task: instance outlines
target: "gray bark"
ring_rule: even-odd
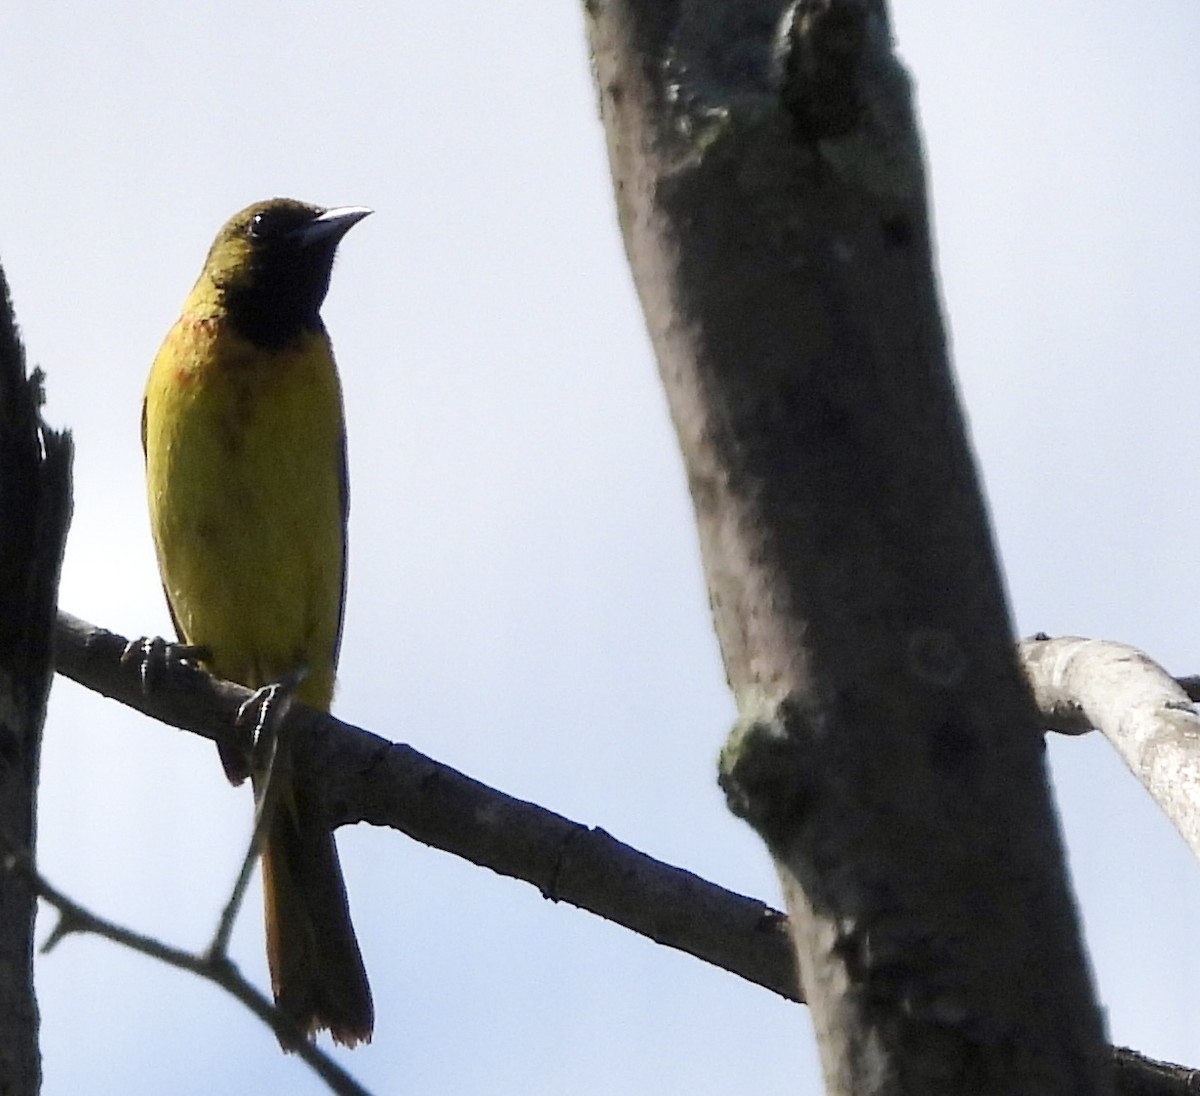
[[[807,0],[789,14],[769,0],[590,0],[588,25],[622,231],[680,443],[695,511],[716,630],[741,717],[722,758],[722,779],[732,806],[756,825],[778,867],[830,1093],[1105,1093],[1111,1091],[1101,1024],[1069,894],[1035,713],[1014,658],[1004,593],[948,364],[933,271],[921,154],[905,75],[892,52],[884,4],[862,0]]]

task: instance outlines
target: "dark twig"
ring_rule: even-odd
[[[296,680],[269,686],[260,692],[254,747],[257,795],[254,825],[240,869],[229,899],[224,907],[207,954],[213,961],[226,956],[231,935],[278,800],[281,737],[285,732],[285,717],[291,706],[294,688],[303,675],[299,675]],[[254,697],[242,705],[239,714],[247,712],[253,704]],[[285,748],[282,756],[288,756]]]
[[[70,934],[87,932],[97,935],[147,956],[202,977],[228,992],[272,1029],[281,1041],[285,1040],[337,1096],[370,1096],[369,1092],[318,1047],[298,1034],[291,1023],[242,975],[234,963],[224,954],[193,954],[99,917],[52,886],[35,869],[28,854],[9,847],[2,860],[5,871],[24,878],[36,894],[58,911],[60,920],[41,948],[42,953],[48,952]]]

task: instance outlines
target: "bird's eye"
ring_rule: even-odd
[[[281,235],[288,228],[286,215],[281,215],[281,211],[268,209],[255,213],[251,219],[247,230],[249,237],[259,239],[269,239]]]

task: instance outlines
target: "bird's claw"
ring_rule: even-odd
[[[307,675],[306,667],[299,667],[278,681],[257,689],[239,706],[235,719],[235,726],[249,733],[250,743],[248,758],[243,762],[247,771],[264,772],[273,766],[279,727],[291,706],[298,688]],[[232,781],[234,775],[226,758],[226,770]]]
[[[137,664],[142,693],[147,696],[160,686],[170,672],[172,664],[180,662],[195,664],[210,656],[208,649],[202,646],[169,641],[159,636],[145,636],[128,640],[121,656],[122,665]]]

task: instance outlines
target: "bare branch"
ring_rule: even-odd
[[[599,828],[590,828],[490,788],[411,749],[295,704],[286,719],[295,777],[307,784],[306,799],[323,804],[331,826],[363,821],[400,830],[419,841],[538,887],[545,897],[585,909],[665,945],[693,955],[792,1000],[801,999],[783,915],[762,902],[730,892],[687,871],[660,862],[620,842]],[[248,689],[213,678],[190,662],[171,661],[149,691],[143,688],[140,666],[122,658],[127,639],[60,612],[56,640],[57,669],[75,681],[170,725],[245,748],[244,731],[235,726],[238,709],[253,695]]]
[[[1018,652],[1046,727],[1066,733],[1080,733],[1096,727],[1103,733],[1181,833],[1195,856],[1200,857],[1200,716],[1183,683],[1178,682],[1140,650],[1116,643],[1073,637],[1050,638],[1041,636],[1023,640]]]
[[[258,710],[254,749],[257,758],[253,768],[257,774],[255,816],[250,839],[229,899],[224,906],[211,942],[206,953],[212,960],[226,956],[235,921],[247,891],[254,867],[260,855],[278,800],[279,776],[279,758],[288,756],[287,750],[280,751],[281,735],[285,734],[284,718],[292,703],[295,681],[268,686],[239,708],[239,717],[244,716],[257,700]],[[303,673],[296,675],[296,682],[302,677]]]
[[[15,850],[4,840],[8,849],[3,858],[5,874],[27,880],[35,893],[58,911],[60,920],[40,950],[45,954],[72,933],[92,933],[144,955],[203,978],[227,991],[274,1031],[279,1040],[292,1048],[322,1079],[336,1096],[370,1096],[369,1092],[301,1032],[243,977],[237,967],[224,955],[195,955],[124,927],[96,915],[49,884],[34,868],[27,853]]]
[[[1113,1055],[1114,1074],[1116,1089],[1120,1096],[1195,1096],[1200,1090],[1200,1071],[1186,1067],[1148,1058],[1126,1048],[1114,1048]]]
[[[296,705],[289,723],[296,777],[312,781],[314,769],[332,790],[322,797],[337,822],[367,821],[396,828],[429,845],[537,886],[546,897],[586,909],[669,947],[680,949],[793,1001],[802,1000],[793,974],[786,916],[760,902],[733,893],[619,843],[601,829],[582,826],[536,806],[504,795],[411,750]],[[56,640],[59,672],[169,724],[215,739],[244,733],[231,725],[252,691],[214,678],[187,662],[173,661],[146,696],[137,666],[121,660],[128,641],[60,611]],[[1191,1096],[1194,1071],[1117,1048],[1111,1053],[1121,1096]],[[76,928],[66,917],[66,932]]]

